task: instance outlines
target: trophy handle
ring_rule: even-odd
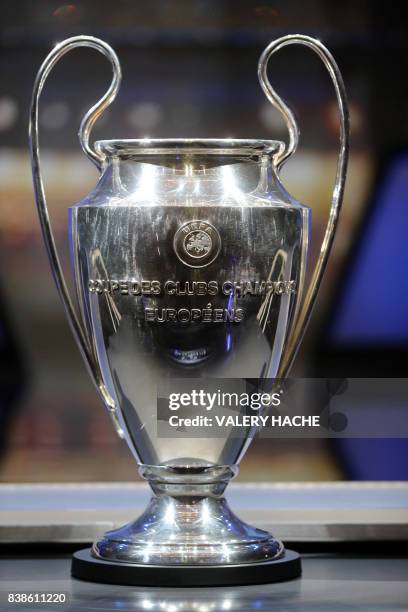
[[[270,57],[277,51],[288,45],[295,44],[302,44],[312,49],[322,60],[330,75],[335,89],[340,115],[340,147],[334,188],[328,222],[322,243],[319,256],[307,291],[302,304],[295,315],[292,327],[289,333],[286,345],[277,376],[282,379],[287,375],[292,365],[309,322],[325,270],[332,246],[343,198],[347,170],[349,143],[349,114],[344,83],[339,69],[333,57],[329,51],[319,40],[303,35],[288,35],[271,42],[261,55],[258,66],[258,77],[262,88],[268,100],[283,114],[289,133],[289,144],[276,156],[276,163],[278,170],[288,158],[296,151],[299,139],[299,129],[292,111],[274,90],[271,85],[267,75],[267,68]]]
[[[39,149],[38,122],[38,115],[39,99],[45,82],[52,69],[63,55],[74,48],[84,46],[93,48],[100,52],[110,60],[113,70],[113,77],[110,87],[103,97],[88,111],[81,123],[79,137],[82,148],[87,156],[101,169],[103,159],[89,146],[89,135],[94,123],[104,110],[115,99],[121,80],[121,71],[119,61],[111,47],[101,40],[88,36],[77,36],[65,40],[57,45],[47,57],[41,66],[36,78],[33,90],[30,110],[29,133],[29,141],[35,197],[43,236],[47,251],[54,280],[73,334],[90,373],[92,379],[99,393],[113,418],[118,433],[122,438],[123,432],[117,420],[115,404],[104,383],[102,375],[92,342],[89,338],[83,320],[77,314],[70,297],[63,273],[50,222],[41,172]]]

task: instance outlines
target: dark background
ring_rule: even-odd
[[[210,0],[94,1],[62,2],[20,0],[1,3],[0,49],[0,192],[1,382],[2,386],[1,423],[3,450],[0,467],[2,481],[83,480],[123,480],[136,478],[136,465],[122,442],[118,441],[108,418],[93,389],[71,336],[50,275],[34,206],[27,148],[28,109],[35,73],[55,42],[76,34],[100,36],[115,48],[123,67],[123,82],[118,99],[94,129],[93,138],[188,137],[287,138],[283,121],[265,100],[256,78],[258,56],[270,40],[292,32],[316,36],[330,48],[341,69],[348,93],[351,116],[351,159],[343,212],[333,254],[311,325],[294,370],[297,375],[354,377],[406,376],[406,344],[337,346],[330,334],[335,308],[349,275],[370,216],[384,172],[396,154],[404,154],[408,143],[407,66],[407,20],[396,4],[368,2]],[[82,114],[104,93],[111,75],[107,61],[95,51],[80,49],[61,60],[46,85],[40,113],[41,138],[46,184],[55,233],[67,270],[67,207],[85,196],[96,182],[97,172],[80,151],[76,135]],[[313,208],[312,261],[317,252],[327,216],[335,170],[338,140],[338,120],[333,87],[318,58],[303,47],[282,50],[270,63],[269,76],[276,89],[295,109],[301,130],[300,149],[281,174],[289,193]],[[254,443],[242,465],[242,478],[261,480],[331,480],[350,475],[339,453],[324,440],[260,440]],[[406,250],[395,264],[401,268],[401,291]],[[407,194],[401,191],[401,206],[408,207]]]

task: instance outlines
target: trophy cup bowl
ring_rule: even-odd
[[[271,43],[260,58],[259,79],[267,97],[283,114],[289,130],[289,146],[273,140],[191,139],[97,141],[92,148],[88,141],[94,121],[115,98],[121,78],[120,66],[114,51],[103,41],[81,35],[58,44],[42,65],[35,84],[31,111],[30,138],[35,192],[43,233],[54,275],[71,327],[92,377],[120,436],[125,439],[153,493],[146,511],[132,523],[103,535],[90,550],[74,554],[72,575],[91,580],[129,584],[226,584],[275,581],[300,575],[300,558],[267,532],[243,523],[231,510],[223,494],[228,483],[238,473],[238,465],[253,437],[250,427],[245,437],[223,436],[200,438],[159,437],[157,429],[157,385],[161,380],[253,379],[258,380],[283,378],[289,370],[306,327],[326,265],[342,201],[348,150],[348,119],[343,82],[334,59],[321,43],[305,36],[288,36]],[[85,199],[69,208],[69,238],[79,313],[74,308],[66,288],[49,221],[40,169],[38,134],[38,100],[46,78],[60,57],[76,46],[89,46],[105,54],[112,62],[114,77],[108,93],[86,114],[80,129],[80,141],[84,151],[102,173],[97,185]],[[292,113],[271,87],[266,72],[269,57],[283,45],[302,43],[318,53],[332,76],[341,112],[340,151],[331,211],[321,252],[307,293],[303,292],[310,225],[310,210],[290,196],[279,179],[279,168],[297,148],[298,129]]]

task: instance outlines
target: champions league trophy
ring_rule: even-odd
[[[43,234],[55,281],[70,325],[96,387],[120,436],[125,439],[154,494],[144,514],[128,525],[105,534],[90,550],[75,552],[71,573],[80,578],[107,583],[157,585],[212,585],[272,582],[300,575],[300,557],[267,532],[244,523],[232,513],[223,494],[252,438],[249,431],[246,439],[232,437],[196,438],[159,437],[157,431],[157,384],[164,379],[266,379],[285,378],[307,326],[330,253],[343,196],[348,154],[348,115],[344,85],[338,68],[330,52],[317,40],[301,35],[289,35],[272,42],[261,55],[257,74],[266,97],[283,115],[289,132],[289,144],[268,140],[203,139],[143,140],[105,140],[90,144],[90,132],[96,120],[116,97],[122,74],[116,54],[103,40],[80,35],[59,43],[43,62],[35,82],[30,117],[30,140],[35,194]],[[63,275],[50,224],[40,169],[38,130],[38,104],[43,85],[52,68],[65,53],[79,46],[92,47],[106,56],[113,66],[113,80],[107,93],[85,116],[78,134],[83,151],[101,172],[97,185],[85,199],[69,208],[69,236],[79,312],[73,307]],[[296,42],[314,50],[328,69],[336,91],[340,114],[340,151],[330,214],[320,253],[307,292],[304,285],[311,211],[288,194],[278,177],[281,166],[297,149],[299,132],[293,113],[273,89],[267,77],[267,63],[274,52]]]

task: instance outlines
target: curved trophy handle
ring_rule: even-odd
[[[45,82],[52,69],[63,55],[74,48],[84,46],[98,50],[110,60],[113,68],[113,78],[107,93],[90,110],[82,120],[79,132],[79,137],[82,148],[88,157],[100,168],[103,161],[89,145],[89,137],[92,127],[96,120],[116,96],[121,81],[121,71],[119,61],[115,53],[109,45],[99,39],[87,36],[76,36],[63,41],[54,48],[42,64],[35,80],[30,109],[29,138],[33,180],[36,201],[42,232],[48,255],[54,280],[73,334],[85,361],[92,379],[103,400],[114,418],[116,428],[121,436],[121,428],[115,417],[115,404],[104,384],[98,361],[95,355],[93,345],[87,334],[85,329],[73,306],[64,277],[50,222],[41,172],[39,149],[38,122],[38,113],[39,99]]]
[[[284,116],[289,133],[289,143],[285,149],[276,156],[276,164],[278,168],[296,151],[299,138],[299,130],[292,111],[273,89],[267,75],[267,68],[270,57],[277,51],[288,45],[295,44],[302,44],[312,49],[322,60],[329,73],[335,88],[340,114],[340,148],[336,172],[336,176],[328,222],[318,258],[308,290],[294,320],[292,328],[289,334],[277,377],[284,378],[289,372],[306,329],[314,306],[332,246],[343,198],[347,170],[349,141],[349,116],[345,88],[340,71],[332,55],[320,41],[305,35],[289,35],[278,39],[267,46],[260,58],[258,66],[258,77],[262,88],[267,98]]]

